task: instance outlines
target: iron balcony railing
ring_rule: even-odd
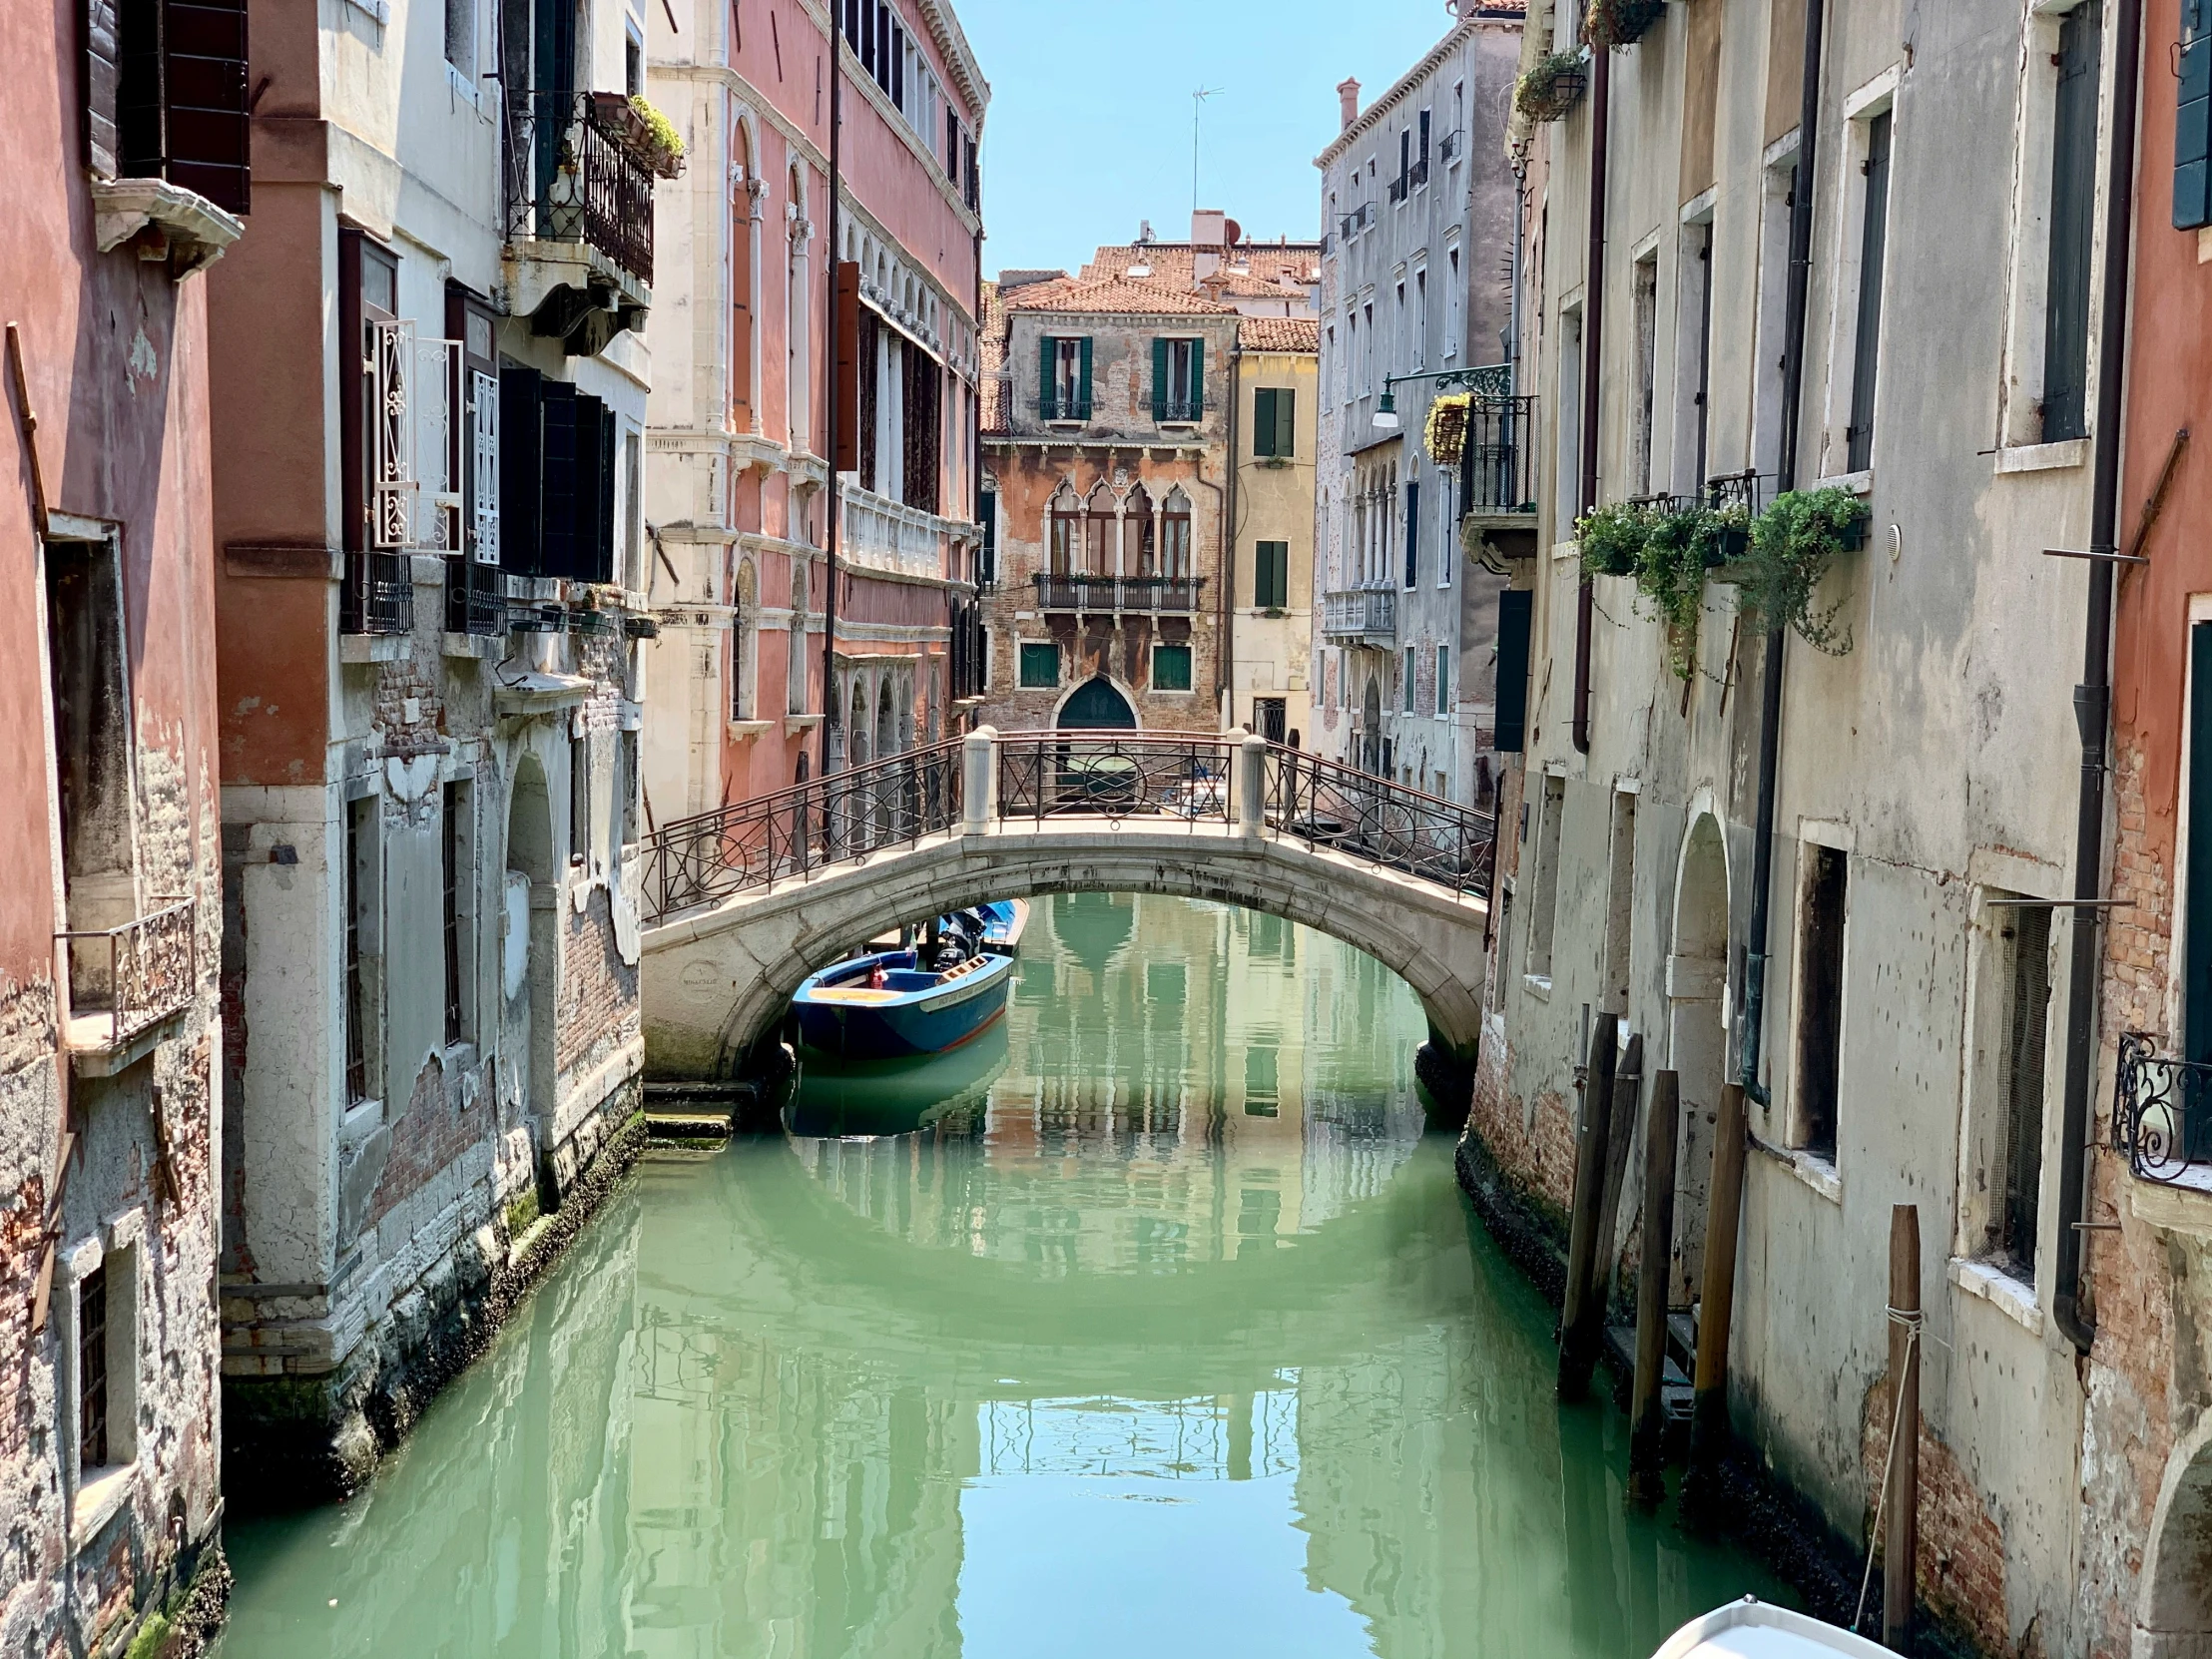
[[[1407,174],[1407,182],[1412,189],[1419,189],[1426,185],[1429,173],[1429,159],[1425,155],[1413,162]]]
[[[411,556],[406,553],[372,549],[352,549],[345,554],[345,578],[341,594],[341,631],[348,634],[403,635],[412,631],[414,618]]]
[[[447,572],[445,630],[450,633],[493,637],[506,631],[506,598],[501,570],[469,558],[448,561]]]
[[[1040,398],[1040,419],[1047,422],[1089,421],[1092,415],[1092,403],[1089,397],[1048,395]]]
[[[1324,847],[1391,867],[1464,893],[1489,895],[1497,827],[1494,817],[1350,766],[1272,743],[1267,754],[1265,819],[1278,832],[1316,847]]]
[[[994,742],[1000,820],[1041,820],[1053,817],[1165,817],[1193,822],[1230,823],[1232,769],[1237,753],[1233,739],[1213,736],[1173,737],[1114,732],[1053,731],[1000,734]]]
[[[117,1047],[151,1026],[190,1006],[197,980],[195,905],[191,898],[157,899],[164,907],[112,928],[58,933],[70,950],[71,1006],[75,1013],[107,1016],[107,1047]]]
[[[1489,894],[1497,829],[1491,816],[1272,741],[1248,751],[1243,735],[1169,735],[1092,729],[999,733],[990,739],[988,793],[996,802],[963,803],[963,739],[956,739],[662,827],[645,841],[643,899],[650,923],[786,878],[866,861],[881,851],[955,829],[970,806],[974,824],[1082,820],[1179,822],[1192,827],[1256,826],[1262,832],[1418,877],[1460,893]]]
[[[2123,1033],[2118,1044],[2117,1083],[2111,1130],[2113,1148],[2125,1156],[2135,1176],[2164,1183],[2178,1180],[2193,1167],[2212,1160],[2212,1065],[2158,1054],[2156,1040],[2144,1032]]]
[[[1478,395],[1470,399],[1460,464],[1462,514],[1533,519],[1536,511],[1535,396]]]
[[[1459,158],[1463,148],[1463,135],[1457,129],[1443,134],[1438,153],[1440,162],[1447,165]]]
[[[1203,418],[1203,405],[1201,400],[1194,398],[1177,398],[1171,397],[1160,403],[1157,420],[1162,423],[1196,423]]]
[[[1393,178],[1387,186],[1388,201],[1394,205],[1405,201],[1409,189],[1410,171]]]
[[[1116,577],[1103,575],[1038,573],[1035,578],[1040,610],[1091,614],[1130,613],[1153,615],[1192,615],[1198,613],[1205,577],[1163,576]]]
[[[666,825],[646,839],[642,899],[650,920],[834,863],[862,859],[880,849],[910,844],[924,835],[949,830],[961,811],[961,739],[951,739]]]
[[[653,279],[654,174],[632,139],[626,100],[617,94],[540,90],[509,95],[505,152],[506,233],[510,241],[582,242],[606,255],[615,265],[648,284]]]
[[[1395,637],[1395,590],[1391,586],[1377,584],[1330,592],[1324,595],[1323,630],[1325,637],[1336,640],[1393,641]]]

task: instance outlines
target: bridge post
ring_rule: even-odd
[[[985,833],[996,813],[995,790],[997,774],[995,763],[995,729],[985,725],[965,736],[962,753],[962,777],[963,834]]]
[[[1261,835],[1264,826],[1266,759],[1268,746],[1265,739],[1256,735],[1247,735],[1240,746],[1237,786],[1237,811],[1239,831],[1244,835],[1256,838]]]

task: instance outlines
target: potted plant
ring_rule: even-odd
[[[1430,460],[1440,467],[1454,467],[1459,463],[1466,435],[1471,398],[1468,393],[1438,395],[1430,404],[1425,425],[1425,444]]]
[[[1752,518],[1748,505],[1740,501],[1704,509],[1700,545],[1704,567],[1715,580],[1730,582],[1739,580],[1744,561],[1749,553]]]
[[[1546,54],[1518,79],[1515,94],[1515,110],[1531,122],[1547,122],[1562,118],[1581,96],[1586,82],[1586,67],[1582,56],[1574,51]]]
[[[632,94],[628,102],[643,131],[643,154],[648,166],[661,178],[674,179],[682,175],[686,154],[684,141],[671,120],[641,94]]]
[[[1663,14],[1665,0],[1588,0],[1583,21],[1583,36],[1594,50],[1610,50],[1634,44]]]
[[[1789,626],[1812,647],[1834,656],[1851,650],[1851,632],[1835,623],[1842,604],[1816,609],[1815,592],[1837,555],[1863,546],[1869,509],[1861,499],[1842,487],[1831,486],[1809,491],[1790,491],[1778,496],[1753,522],[1742,584],[1744,612],[1771,626]]]
[[[1715,540],[1715,513],[1693,501],[1687,504],[1659,504],[1644,509],[1645,532],[1634,570],[1639,595],[1650,604],[1666,632],[1669,666],[1677,677],[1687,682],[1695,671],[1698,630],[1708,551]]]
[[[1575,522],[1582,573],[1586,576],[1627,576],[1636,574],[1651,515],[1644,506],[1628,503],[1616,503],[1597,507]]]

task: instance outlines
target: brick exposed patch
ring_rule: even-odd
[[[1919,1421],[1919,1486],[1916,1577],[1922,1602],[1938,1620],[1963,1633],[1983,1654],[2023,1653],[2031,1635],[2016,1643],[2007,1627],[2004,1541],[1974,1482],[1950,1447],[1932,1430],[1924,1409]],[[1874,1536],[1875,1510],[1890,1449],[1893,1415],[1890,1381],[1884,1376],[1865,1395],[1860,1455],[1868,1496],[1866,1528]]]

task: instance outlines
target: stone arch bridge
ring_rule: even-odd
[[[1471,1071],[1481,1021],[1481,984],[1495,829],[1492,817],[1259,738],[1055,731],[997,734],[988,729],[657,829],[642,855],[643,987],[648,1075],[664,1080],[729,1079],[758,1040],[773,1033],[800,982],[889,927],[993,899],[1065,891],[1141,891],[1222,900],[1305,923],[1371,953],[1403,977],[1421,999],[1439,1055],[1462,1077]]]

